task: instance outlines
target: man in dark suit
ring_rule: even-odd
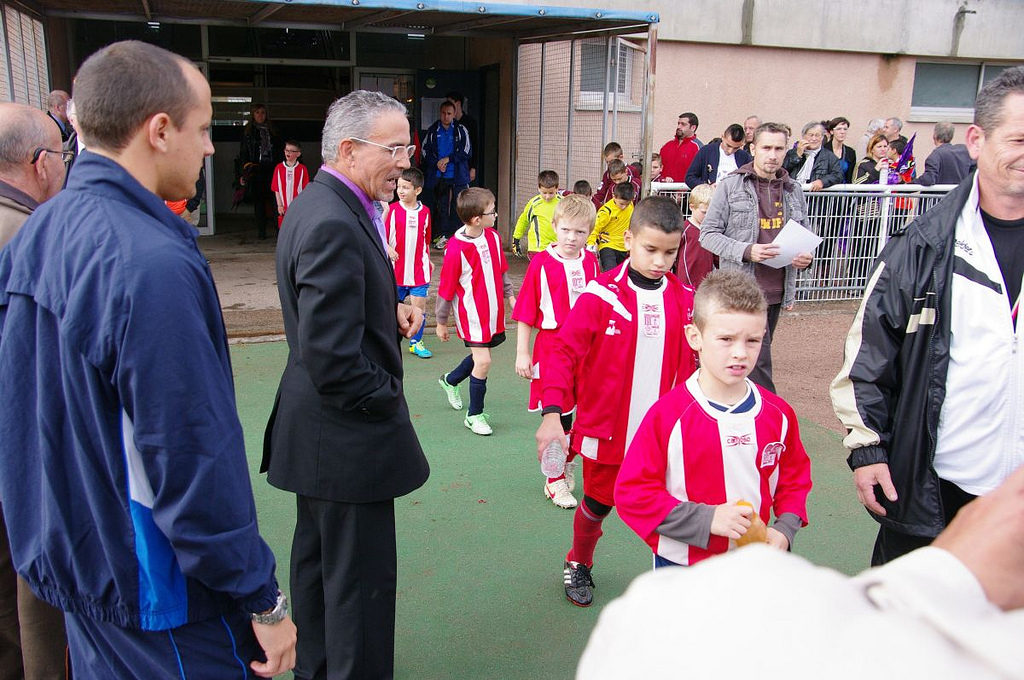
[[[297,518],[291,558],[291,585],[298,636],[295,678],[389,678],[393,676],[396,573],[394,499],[421,486],[429,475],[429,467],[412,426],[403,390],[400,334],[410,338],[424,321],[418,309],[398,302],[393,272],[386,253],[384,226],[373,201],[390,199],[413,151],[403,104],[378,92],[355,91],[331,104],[322,136],[323,165],[314,180],[290,206],[279,235],[276,266],[289,355],[265,437],[263,466],[271,485],[297,494]]]
[[[701,184],[716,184],[722,178],[744,165],[752,161],[752,156],[742,148],[745,141],[745,132],[743,127],[738,124],[731,124],[726,128],[721,139],[703,146],[694,158],[685,176],[685,182],[691,189]]]
[[[809,122],[802,128],[802,137],[795,146],[788,151],[783,162],[783,167],[794,180],[802,184],[809,184],[809,191],[818,191],[842,182],[843,176],[838,160],[832,151],[823,146],[825,132],[824,127],[820,122]]]
[[[935,184],[958,184],[967,175],[974,164],[970,157],[966,146],[962,144],[951,144],[955,129],[952,123],[946,122],[939,122],[934,126],[933,137],[935,148],[925,161],[925,170],[918,179],[919,184],[926,186],[931,186]]]

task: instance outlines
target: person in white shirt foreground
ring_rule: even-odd
[[[932,544],[851,578],[769,547],[753,546],[711,559],[691,568],[662,569],[639,577],[622,597],[607,606],[591,636],[577,671],[577,679],[660,677],[724,678],[749,674],[761,678],[865,678],[882,673],[893,678],[1024,678],[1024,515],[1024,467],[1020,468],[994,491],[966,505]]]

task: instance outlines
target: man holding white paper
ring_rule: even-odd
[[[753,160],[719,182],[701,229],[700,244],[707,250],[719,256],[721,269],[735,268],[746,270],[755,276],[768,302],[768,323],[758,360],[749,378],[760,386],[775,392],[772,376],[771,341],[782,308],[792,309],[795,298],[796,270],[808,267],[813,257],[810,250],[798,252],[784,267],[770,266],[765,262],[782,254],[782,248],[774,242],[787,223],[792,221],[805,228],[809,225],[805,200],[801,188],[782,167],[788,141],[788,126],[769,122],[759,126],[754,134]]]

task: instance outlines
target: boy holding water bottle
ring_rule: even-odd
[[[536,254],[530,262],[513,313],[513,319],[518,322],[517,337],[516,374],[531,381],[528,411],[537,412],[542,411],[541,380],[545,359],[555,336],[587,284],[597,276],[599,267],[596,256],[583,248],[595,222],[596,211],[591,201],[583,196],[572,194],[562,199],[554,209],[552,221],[556,242]],[[544,471],[546,478],[544,493],[558,507],[570,509],[578,505],[572,493],[574,484],[573,465],[569,452],[562,449],[560,462],[555,455]],[[569,395],[570,401],[562,404],[561,425],[564,432],[569,433],[575,408],[574,395]],[[530,344],[534,329],[538,329],[531,357]]]
[[[693,296],[670,272],[680,245],[683,222],[678,206],[666,197],[649,197],[637,204],[625,239],[629,260],[595,278],[579,298],[550,347],[541,376],[543,421],[537,432],[538,456],[554,441],[583,458],[584,495],[574,514],[572,546],[565,557],[563,576],[566,597],[574,605],[584,607],[592,605],[594,582],[591,575],[595,547],[602,533],[601,524],[614,505],[614,484],[626,449],[648,409],[656,400],[692,374],[696,366],[695,355],[686,342],[682,331],[692,316]],[[559,418],[576,397],[576,421],[567,442]]]

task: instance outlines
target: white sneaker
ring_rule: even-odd
[[[565,479],[569,493],[574,492],[576,485],[575,473],[576,465],[576,459],[566,462],[564,470]]]
[[[558,507],[569,509],[577,507],[577,500],[570,492],[565,479],[560,479],[553,482],[549,482],[545,483],[544,490],[545,495]]]
[[[465,427],[471,430],[475,434],[487,436],[492,434],[493,430],[487,421],[487,415],[482,413],[475,415],[467,415],[464,422]]]

